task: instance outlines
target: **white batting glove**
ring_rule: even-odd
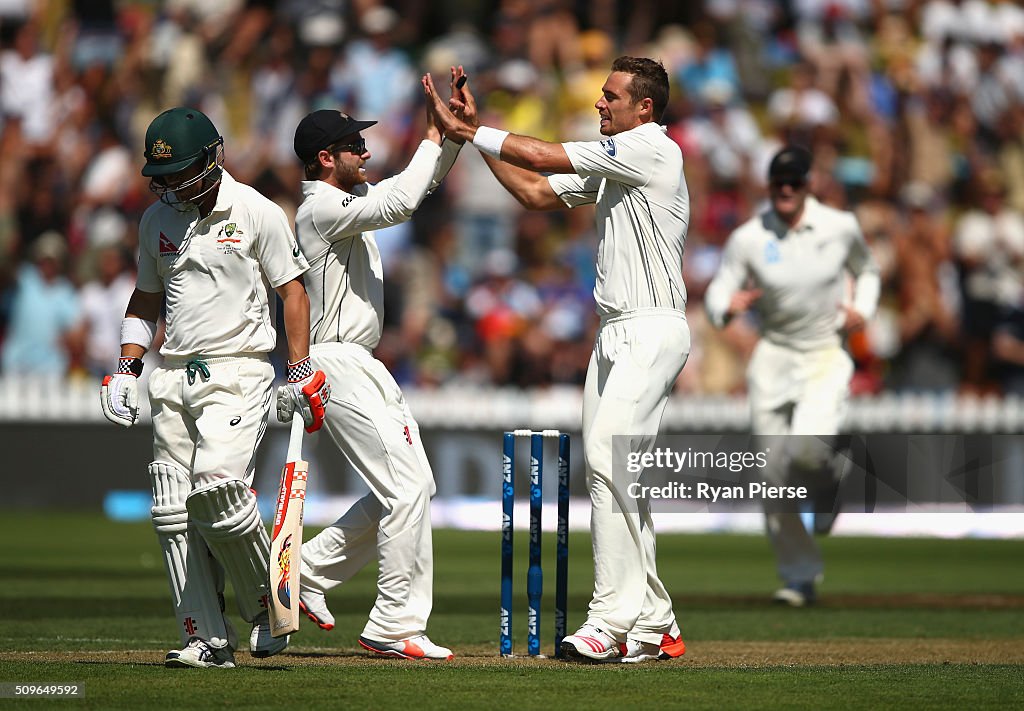
[[[309,358],[307,357],[296,363],[288,363],[288,384],[277,389],[277,415],[280,422],[290,422],[296,409],[298,409],[303,419],[306,431],[310,433],[317,431],[322,426],[325,415],[325,409],[330,397],[331,390],[322,371],[313,371]]]
[[[126,427],[130,427],[138,421],[138,389],[137,380],[142,371],[142,363],[140,359],[134,358],[119,358],[117,373],[103,377],[101,388],[101,405],[104,416],[111,422]]]

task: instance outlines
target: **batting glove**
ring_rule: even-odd
[[[101,387],[101,405],[104,416],[111,422],[126,427],[130,427],[138,421],[138,387],[137,380],[142,371],[142,361],[137,358],[127,358],[121,357],[118,362],[117,373],[103,377]]]
[[[277,415],[280,422],[290,422],[296,409],[300,412],[307,432],[311,433],[319,430],[323,423],[326,406],[330,398],[330,387],[322,370],[313,371],[309,358],[307,357],[295,363],[288,362],[288,384],[279,388],[277,395]]]

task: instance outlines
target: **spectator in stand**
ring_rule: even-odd
[[[74,336],[80,313],[79,299],[73,286],[64,275],[67,246],[63,236],[55,232],[48,232],[38,237],[31,246],[32,262],[22,264],[18,271],[11,302],[7,333],[0,352],[3,372],[8,375],[41,375],[59,379],[68,375],[80,352]]]
[[[805,145],[814,145],[817,139],[830,139],[839,118],[838,110],[833,100],[817,86],[814,66],[802,60],[792,67],[789,85],[778,89],[771,94],[768,101],[768,113],[775,126],[787,132],[792,142]]]
[[[898,300],[898,331],[899,349],[894,361],[888,385],[898,390],[954,390],[959,380],[955,348],[959,330],[955,305],[951,303],[950,292],[955,280],[955,271],[951,261],[950,231],[935,203],[935,195],[926,184],[909,184],[903,191],[902,198],[905,209],[905,224],[894,236],[896,250],[895,287]]]
[[[695,42],[694,55],[680,70],[678,80],[687,95],[698,97],[702,95],[706,84],[710,82],[727,83],[737,94],[740,89],[739,78],[732,55],[721,43],[716,26],[708,22],[700,22],[693,30]]]
[[[912,93],[906,97],[902,119],[902,132],[907,140],[903,150],[907,163],[904,175],[909,182],[928,186],[938,195],[944,194],[952,184],[954,176],[956,151],[952,143],[952,137],[948,128],[953,109],[953,98],[947,90],[934,88]]]
[[[732,86],[727,82],[717,80],[704,83],[701,98],[704,110],[689,121],[686,129],[709,165],[715,182],[737,186],[745,186],[755,158],[764,141],[757,123],[750,111],[737,100]]]
[[[570,140],[595,140],[601,135],[592,120],[593,106],[593,96],[598,95],[606,77],[606,70],[612,58],[613,42],[607,34],[598,30],[589,30],[579,35],[579,45],[581,64],[568,73],[562,89],[562,110],[564,117],[562,134]]]
[[[573,2],[569,0],[534,0],[528,32],[528,56],[531,63],[542,72],[551,70],[556,67],[563,72],[573,69],[580,64],[579,26],[576,18],[572,11]]]
[[[483,364],[489,382],[526,384],[518,381],[523,368],[523,356],[520,341],[529,324],[541,315],[542,303],[536,288],[516,275],[518,260],[510,250],[493,250],[485,258],[485,277],[467,293],[466,304],[468,315],[474,319],[476,332],[483,349]]]
[[[395,11],[385,5],[376,5],[365,11],[359,19],[359,28],[363,36],[352,40],[331,72],[331,87],[335,102],[346,107],[351,115],[380,117],[375,133],[374,170],[381,176],[390,175],[400,169],[394,162],[403,156],[403,144],[410,129],[415,98],[416,72],[406,52],[393,44],[393,34],[400,19]]]
[[[1005,205],[1005,187],[1000,173],[990,169],[976,176],[972,185],[977,207],[970,209],[959,218],[954,231],[955,254],[959,263],[963,304],[964,360],[963,386],[968,392],[981,393],[991,392],[994,387],[991,354],[991,338],[1001,310],[1014,307],[1021,299],[1024,262],[1024,216]]]
[[[869,59],[866,44],[853,17],[841,3],[829,3],[818,18],[805,18],[798,27],[798,45],[801,53],[814,68],[818,87],[835,100],[844,98],[859,119],[869,118]]]
[[[34,149],[44,151],[52,136],[54,129],[54,117],[51,111],[54,94],[54,69],[53,56],[40,49],[38,26],[31,20],[12,28],[3,28],[5,33],[12,32],[11,46],[0,54],[0,102],[5,122],[13,120],[20,121],[25,142]]]
[[[124,313],[135,287],[135,274],[121,245],[110,245],[93,250],[89,256],[95,261],[96,278],[84,284],[80,291],[81,316],[75,338],[83,345],[83,366],[88,373],[101,379],[110,370],[110,353],[120,349],[121,327]]]

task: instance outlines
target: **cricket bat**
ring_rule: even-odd
[[[301,459],[301,448],[304,426],[301,414],[296,413],[292,421],[286,464],[283,469],[280,483],[271,539],[270,558],[270,597],[269,612],[272,636],[278,637],[296,632],[299,627],[299,602],[303,513],[309,463]]]

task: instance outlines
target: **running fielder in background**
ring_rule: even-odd
[[[582,430],[588,488],[592,503],[591,526],[596,586],[585,625],[563,640],[561,651],[568,659],[633,662],[681,656],[685,650],[669,596],[656,572],[654,534],[648,501],[632,499],[626,491],[639,475],[628,475],[621,461],[613,478],[613,436],[622,435],[631,453],[652,450],[670,393],[690,351],[690,336],[685,314],[686,291],[682,280],[682,259],[689,214],[689,201],[681,152],[658,122],[668,102],[669,82],[664,67],[650,58],[616,58],[596,104],[604,141],[553,143],[477,125],[475,102],[467,86],[453,96],[452,108],[465,110],[461,121],[442,102],[428,74],[422,81],[448,136],[473,141],[502,185],[529,209],[554,209],[595,203],[598,234],[597,281],[594,293],[601,322],[588,370],[584,391]]]
[[[762,335],[748,366],[748,388],[754,435],[815,435],[826,438],[837,434],[844,418],[853,363],[841,344],[841,334],[862,328],[876,309],[880,287],[879,271],[853,214],[825,206],[808,194],[812,154],[794,145],[777,152],[769,166],[770,206],[735,230],[726,245],[720,269],[706,292],[705,305],[712,323],[720,328],[750,308],[756,311]],[[815,602],[815,585],[824,571],[820,552],[797,512],[785,510],[766,500],[766,529],[776,554],[779,576],[785,585],[773,595],[776,601],[798,607]],[[769,474],[783,483],[809,484],[826,491],[835,491],[835,458],[827,439],[799,437],[787,440],[780,469]],[[856,277],[852,304],[844,304],[848,271]]]
[[[309,267],[299,250],[283,210],[251,188],[235,181],[224,169],[223,140],[210,120],[196,109],[178,107],[160,114],[147,129],[143,175],[151,178],[151,188],[161,199],[144,212],[139,229],[140,256],[137,283],[122,324],[121,352],[116,373],[103,379],[101,401],[105,417],[128,428],[137,421],[141,358],[150,347],[162,306],[166,305],[166,339],[160,351],[166,361],[148,379],[154,434],[154,460],[149,466],[153,495],[152,518],[164,557],[183,648],[167,653],[165,664],[170,667],[233,667],[237,636],[223,610],[224,570],[229,574],[242,618],[253,624],[249,650],[255,658],[276,655],[288,645],[287,637],[272,638],[267,611],[269,541],[251,488],[256,450],[264,432],[272,403],[274,370],[266,355],[276,346],[271,287],[282,298],[289,354],[287,394],[301,410],[309,432],[320,428],[329,391],[322,372],[311,370],[308,354],[309,301],[301,277]]]
[[[372,156],[361,133],[376,121],[359,121],[335,110],[318,110],[304,117],[295,131],[294,150],[305,166],[304,199],[296,215],[296,238],[311,266],[308,284],[312,311],[311,352],[334,386],[324,425],[329,436],[371,490],[342,516],[303,546],[301,608],[322,629],[333,629],[334,619],[327,607],[324,593],[350,579],[374,557],[379,560],[378,595],[358,642],[363,648],[382,655],[413,659],[452,659],[452,651],[432,642],[425,632],[432,605],[433,559],[429,501],[437,491],[416,423],[393,376],[371,353],[380,341],[384,311],[382,265],[373,230],[408,221],[430,189],[436,187],[455,161],[462,142],[443,141],[429,110],[424,137],[404,172],[373,185],[366,182],[364,166]],[[293,399],[285,394],[279,402],[279,418],[288,420]]]

